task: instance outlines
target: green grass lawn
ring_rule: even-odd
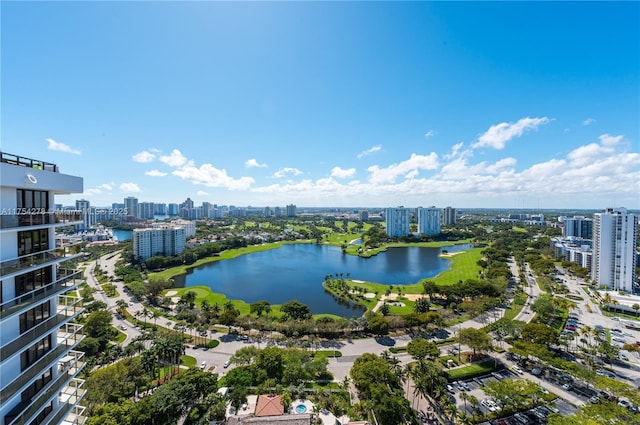
[[[487,374],[502,367],[501,363],[497,362],[497,367],[493,359],[486,359],[484,361],[461,367],[444,371],[446,376],[449,381],[452,381],[471,378]]]
[[[504,316],[507,320],[512,320],[520,313],[523,308],[527,298],[527,294],[519,294],[514,297],[513,303],[506,309]]]
[[[181,365],[189,367],[195,367],[197,362],[196,358],[188,355],[185,355],[181,356]]]
[[[115,342],[119,344],[125,341],[127,336],[127,335],[119,330],[116,329],[118,333],[117,336],[114,341]]]

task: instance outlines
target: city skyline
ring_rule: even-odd
[[[84,197],[94,206],[107,206],[130,195],[149,202],[180,202],[189,196],[198,205],[205,201],[223,205],[342,207],[407,205],[425,207],[551,209],[573,208],[601,210],[612,205],[640,209],[640,159],[638,118],[640,110],[638,2],[625,3],[332,3],[113,2],[1,3],[2,66],[2,151],[56,163],[64,173],[84,176],[85,190],[81,195],[56,197],[65,205]]]

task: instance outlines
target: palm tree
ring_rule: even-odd
[[[638,313],[640,309],[640,304],[636,303],[635,302],[632,306],[632,309],[635,310],[636,314],[637,318],[638,317]]]
[[[146,307],[144,308],[143,309],[141,315],[143,318],[145,327],[146,329],[146,323],[147,325],[146,318],[149,317],[150,317],[150,313],[148,309]]]
[[[218,318],[219,315],[221,310],[219,304],[216,302],[211,308],[211,310],[215,318]]]
[[[464,412],[466,415],[467,411],[467,401],[469,397],[468,393],[465,391],[461,391],[460,394],[460,399],[463,400],[464,404]]]
[[[158,360],[156,355],[153,350],[146,350],[142,352],[141,359],[141,363],[142,367],[149,375],[152,380],[155,378],[157,372],[158,364]]]
[[[154,329],[157,329],[157,320],[160,316],[160,314],[156,311],[154,310],[150,312],[150,319],[151,317],[154,321]]]
[[[609,306],[612,302],[612,298],[609,292],[606,292],[604,296],[601,299],[601,303],[602,305],[606,305],[608,311],[610,310],[610,306]]]
[[[122,299],[118,299],[116,302],[116,310],[121,316],[125,316],[126,312],[126,307],[127,309],[128,305],[126,301]]]

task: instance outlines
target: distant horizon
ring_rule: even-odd
[[[630,213],[640,213],[640,209],[631,209],[624,206],[609,206],[602,208],[528,208],[516,207],[512,208],[508,207],[457,207],[450,204],[445,206],[435,206],[436,208],[443,209],[449,207],[458,211],[469,210],[504,211],[540,212],[549,211],[603,212],[606,208],[625,208]],[[360,211],[365,210],[382,210],[389,208],[403,207],[408,209],[427,208],[432,206],[347,206],[321,206],[295,205],[297,210],[303,210],[307,209],[314,210],[356,210]],[[242,209],[249,208],[258,210],[268,207],[272,209],[278,207],[284,209],[287,204],[277,205],[245,205],[223,204],[215,204],[219,207],[233,207]],[[163,202],[141,201],[138,202],[151,202],[155,204],[162,204],[166,205],[173,204],[181,204],[178,202]],[[112,205],[96,205],[90,204],[90,207],[109,209]],[[181,217],[177,214],[173,215],[167,214],[154,214],[154,216],[172,216]],[[66,205],[62,204],[64,208],[75,207],[75,205]],[[112,203],[122,204],[122,202],[114,202]],[[202,205],[195,205],[196,208]],[[59,201],[55,204],[61,204]],[[286,219],[286,216],[281,217]]]
[[[270,205],[281,199],[299,205],[476,205],[481,208],[602,209],[609,205],[627,205],[629,209],[640,209],[640,30],[640,2],[65,2],[13,2],[0,2],[2,151],[58,164],[62,172],[84,177],[84,193],[59,199],[85,198],[97,206],[130,194],[150,202],[189,196],[197,203]]]

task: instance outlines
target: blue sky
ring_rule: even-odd
[[[60,199],[69,202],[84,196],[95,206],[105,206],[129,196],[153,202],[181,202],[188,196],[196,201],[238,205],[361,206],[429,206],[531,208],[604,208],[608,206],[640,207],[640,4],[636,2],[421,2],[4,2],[0,2],[1,22],[1,150],[57,163],[63,172],[84,177],[85,193]]]

